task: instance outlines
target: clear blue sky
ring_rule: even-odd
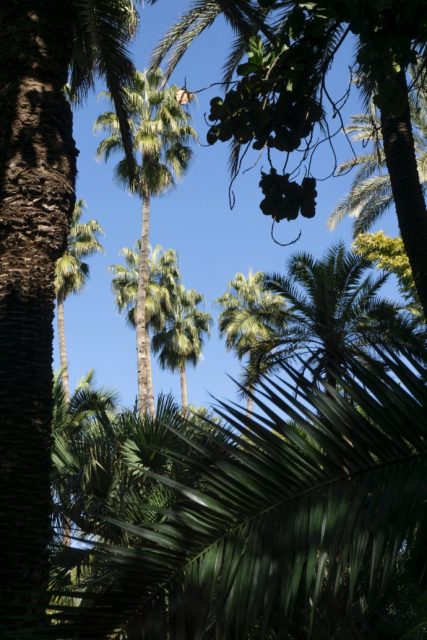
[[[318,185],[318,202],[316,218],[308,221],[282,222],[276,229],[276,237],[283,242],[293,239],[302,229],[302,236],[297,245],[286,248],[275,245],[270,236],[271,222],[259,210],[261,195],[258,185],[263,160],[254,168],[238,178],[234,185],[236,204],[231,212],[228,202],[227,144],[219,143],[212,147],[196,146],[193,165],[177,189],[152,202],[151,243],[177,250],[185,287],[198,289],[205,297],[205,308],[216,317],[218,312],[212,305],[215,298],[225,291],[227,283],[238,271],[282,271],[291,252],[304,250],[320,257],[330,244],[342,239],[349,245],[351,240],[351,224],[346,220],[333,234],[326,229],[326,220],[333,207],[349,187],[351,176],[326,180]],[[75,112],[75,138],[79,149],[77,197],[86,199],[88,207],[86,216],[99,219],[105,231],[104,242],[105,254],[90,259],[91,279],[80,295],[70,297],[66,303],[66,331],[70,365],[70,379],[72,386],[91,368],[95,369],[98,382],[119,391],[124,406],[133,404],[136,394],[136,354],[134,333],[115,309],[108,265],[120,261],[119,252],[122,247],[134,245],[140,233],[140,202],[115,185],[112,179],[114,159],[107,164],[98,164],[94,158],[98,139],[91,133],[96,116],[108,109],[108,104],[92,95],[84,106]],[[236,399],[236,390],[228,375],[239,378],[240,365],[218,337],[217,324],[213,325],[211,337],[204,349],[203,358],[196,369],[188,371],[189,401],[195,404],[208,404],[211,400],[209,393],[220,398]],[[172,81],[183,86],[185,78],[189,90],[198,90],[221,79],[221,68],[233,36],[224,22],[219,22],[193,45],[175,72]],[[188,4],[188,0],[175,2],[160,0],[155,7],[145,7],[141,12],[141,30],[132,50],[137,68],[142,70],[148,63],[152,47]],[[218,93],[218,87],[198,94],[198,100],[190,110],[203,144],[208,129],[203,115],[209,111],[209,100]],[[343,52],[339,68],[331,77],[329,88],[337,98],[343,94],[347,85],[347,67],[351,59],[349,50]],[[179,376],[161,371],[154,365],[155,391],[173,392],[179,399]],[[324,143],[316,154],[313,174],[319,178],[327,176],[334,164],[331,150]],[[340,133],[333,142],[340,162],[351,154]],[[393,234],[397,233],[394,213],[390,212],[381,222],[380,227]],[[345,119],[362,109],[354,95],[344,109]],[[55,368],[59,366],[58,349],[55,341]],[[255,161],[253,156],[243,167],[248,167]]]

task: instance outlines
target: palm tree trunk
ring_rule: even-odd
[[[48,548],[51,537],[50,514],[50,468],[52,393],[52,358],[54,299],[54,266],[64,247],[68,223],[75,202],[76,151],[72,133],[72,113],[63,93],[71,52],[71,42],[67,42],[69,27],[68,2],[58,14],[56,0],[27,0],[18,3],[12,2],[1,7],[0,76],[0,496],[0,551],[2,560],[0,571],[0,635],[14,623],[15,637],[20,636],[19,625],[36,625],[44,616],[49,564]]]
[[[181,392],[182,408],[185,413],[188,407],[188,399],[187,384],[185,364],[183,363],[179,367],[180,373],[180,380]]]
[[[147,372],[148,370],[147,353],[146,309],[146,302],[147,288],[149,273],[149,235],[150,213],[150,199],[148,193],[144,192],[142,199],[142,226],[140,246],[140,258],[138,278],[138,286],[136,306],[136,323],[137,357],[138,395],[139,410],[142,415],[147,410],[148,406]]]
[[[152,371],[151,352],[150,343],[150,339],[148,327],[146,329],[146,346],[147,352],[146,356],[147,360],[147,387],[148,409],[150,414],[153,418],[155,415],[155,410],[154,393]]]
[[[58,333],[60,357],[61,377],[67,403],[70,403],[70,388],[69,383],[68,360],[66,344],[65,331],[64,308],[64,299],[57,299],[57,317]]]
[[[249,417],[251,416],[253,412],[254,402],[252,397],[248,396],[247,398],[246,411],[246,416]],[[249,392],[252,392],[254,388],[250,387],[248,389]]]
[[[394,108],[384,106],[381,110],[381,125],[386,163],[390,177],[392,190],[401,236],[411,267],[418,295],[427,318],[427,212],[417,167],[411,123],[408,98],[408,89],[404,71],[383,77],[378,80],[380,94],[384,90],[385,95],[389,95],[390,87],[395,86],[395,95],[393,100]]]

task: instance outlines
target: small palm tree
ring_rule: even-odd
[[[371,105],[370,113],[351,116],[352,124],[345,130],[352,136],[354,141],[360,142],[365,146],[370,142],[374,141],[374,147],[372,151],[358,156],[340,165],[337,173],[346,173],[354,166],[358,166],[350,191],[338,204],[329,218],[328,225],[330,229],[335,229],[339,223],[348,216],[354,219],[353,228],[354,236],[369,231],[375,223],[394,203],[390,178],[387,169],[385,156],[382,148],[381,125],[380,118],[374,105]],[[427,91],[419,91],[418,101],[411,101],[411,118],[414,131],[414,140],[419,178],[425,194],[427,194]]]
[[[254,369],[251,365],[251,354],[262,345],[266,350],[273,339],[282,333],[283,314],[285,307],[285,303],[283,299],[264,289],[265,274],[261,272],[249,273],[247,277],[240,272],[228,283],[226,292],[215,301],[222,309],[219,318],[219,332],[221,337],[225,337],[227,349],[234,352],[239,360],[248,358],[248,369]],[[248,396],[248,413],[252,408],[252,398]]]
[[[271,274],[265,276],[265,285],[269,291],[276,294],[289,304],[284,315],[284,332],[273,341],[273,347],[268,353],[260,347],[257,356],[267,369],[288,358],[298,357],[305,368],[309,368],[315,380],[325,380],[332,386],[336,386],[337,372],[344,371],[349,359],[363,356],[370,361],[371,346],[379,342],[389,348],[400,349],[409,345],[415,346],[418,340],[415,322],[394,303],[379,297],[378,292],[388,278],[387,274],[374,275],[368,272],[373,264],[361,256],[346,250],[342,242],[330,248],[324,258],[317,260],[309,253],[298,253],[291,256],[288,265],[287,275]]]
[[[96,219],[92,219],[82,224],[81,219],[86,205],[84,200],[78,200],[74,208],[67,240],[67,245],[64,253],[55,263],[55,286],[57,306],[57,316],[60,357],[61,375],[67,400],[70,401],[70,393],[68,363],[65,334],[64,307],[64,302],[69,295],[80,292],[88,280],[89,274],[89,265],[83,260],[97,252],[102,252],[103,248],[97,236],[104,232]]]
[[[163,251],[158,244],[149,254],[149,276],[146,297],[145,315],[146,325],[146,347],[147,351],[146,386],[145,394],[147,407],[151,415],[154,416],[154,395],[152,379],[150,336],[149,331],[151,327],[159,331],[164,324],[166,316],[171,310],[172,303],[171,298],[179,276],[176,252],[171,249]],[[114,264],[109,267],[114,275],[112,282],[112,288],[115,295],[115,300],[119,311],[126,313],[128,323],[135,328],[136,324],[136,309],[138,290],[139,268],[141,254],[138,247],[134,250],[125,247],[121,251],[125,264]]]
[[[147,285],[149,276],[149,234],[151,197],[160,195],[175,186],[177,181],[188,168],[192,155],[189,144],[197,138],[196,132],[190,125],[190,117],[177,98],[177,87],[164,88],[165,80],[159,68],[155,71],[135,74],[133,82],[126,90],[131,105],[130,126],[132,132],[135,152],[139,155],[139,160],[136,181],[130,172],[128,159],[124,157],[116,166],[115,171],[118,182],[138,194],[142,202],[142,227],[140,241],[140,255],[135,320],[137,347],[138,397],[140,410],[144,411],[147,405],[146,382],[147,377],[146,308]],[[98,116],[94,129],[106,131],[108,135],[98,146],[97,157],[107,160],[113,151],[123,151],[122,139],[119,133],[119,121],[114,113],[108,112]]]
[[[154,353],[158,354],[159,363],[162,368],[180,372],[182,407],[185,412],[188,406],[188,397],[186,375],[186,365],[190,362],[194,367],[200,359],[205,336],[209,334],[212,319],[210,314],[199,309],[199,305],[203,300],[203,296],[195,290],[186,290],[182,284],[178,284],[173,296],[172,307],[161,330],[154,333],[152,340],[152,345]]]

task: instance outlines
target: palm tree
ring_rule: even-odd
[[[141,412],[146,407],[147,347],[145,311],[149,270],[148,258],[149,248],[150,205],[152,196],[157,196],[174,187],[177,180],[188,168],[192,155],[189,143],[197,139],[196,133],[190,125],[190,116],[177,99],[177,87],[164,88],[164,78],[159,68],[156,71],[141,73],[137,72],[127,92],[132,106],[129,124],[134,138],[134,149],[140,158],[138,166],[136,183],[132,181],[132,177],[126,157],[118,163],[115,170],[118,181],[124,186],[137,192],[142,202],[142,225],[140,241],[140,261],[135,320],[137,349],[138,389],[138,399]],[[108,135],[99,145],[97,151],[98,157],[107,160],[113,151],[124,151],[116,115],[109,112],[98,117],[94,129],[106,131]]]
[[[377,109],[371,103],[370,114],[357,114],[351,118],[352,123],[345,131],[352,136],[354,141],[361,142],[365,147],[369,142],[374,141],[374,147],[371,152],[362,154],[340,165],[338,169],[339,174],[347,173],[354,165],[358,167],[350,191],[338,204],[329,218],[328,225],[330,229],[335,229],[339,223],[347,216],[354,218],[353,229],[353,236],[369,231],[375,223],[394,203],[390,177],[388,173],[382,142],[380,119]],[[427,91],[423,90],[419,92],[417,101],[411,100],[411,118],[414,129],[414,139],[418,173],[424,194],[427,194]]]
[[[108,637],[134,619],[134,637],[202,638],[282,638],[289,640],[368,637],[378,640],[407,637],[412,625],[425,623],[425,548],[427,447],[425,414],[427,407],[426,369],[407,351],[405,359],[390,354],[378,344],[379,361],[369,367],[351,358],[342,379],[348,396],[314,387],[310,378],[285,363],[281,381],[263,381],[256,416],[249,417],[234,405],[223,405],[220,412],[227,422],[215,425],[203,444],[198,441],[201,425],[196,425],[183,436],[181,423],[164,432],[189,446],[186,455],[166,443],[166,452],[171,461],[200,475],[197,485],[172,477],[167,468],[160,474],[153,473],[146,450],[134,444],[126,446],[128,458],[139,478],[156,479],[176,497],[168,509],[159,509],[160,519],[135,525],[114,521],[119,530],[132,536],[132,544],[110,546],[93,542],[88,552],[78,549],[76,555],[87,556],[100,579],[82,585],[80,609],[57,613],[78,625],[80,639]],[[57,638],[68,628],[58,625]]]
[[[228,283],[226,292],[215,301],[223,308],[219,316],[219,328],[220,336],[225,337],[227,350],[234,351],[239,361],[247,357],[251,360],[251,355],[258,346],[268,351],[270,341],[282,333],[283,315],[285,304],[283,299],[264,289],[264,272],[251,273],[246,277],[240,272]],[[252,411],[252,398],[248,395],[248,412]]]
[[[149,254],[149,276],[145,304],[145,308],[147,363],[145,389],[143,396],[145,400],[144,407],[147,407],[151,415],[154,416],[154,395],[152,377],[150,335],[149,328],[160,330],[164,324],[166,316],[171,310],[172,303],[171,298],[179,276],[176,252],[171,249],[163,251],[158,244]],[[135,320],[139,277],[139,268],[141,253],[139,247],[134,250],[127,248],[120,250],[126,265],[118,264],[111,265],[110,269],[113,273],[112,287],[118,309],[125,312],[130,325],[135,328],[136,324]]]
[[[63,251],[74,206],[77,150],[72,135],[72,111],[63,88],[69,80],[71,94],[79,100],[93,87],[96,76],[104,78],[113,98],[130,163],[132,155],[127,117],[128,98],[122,88],[131,77],[134,70],[126,48],[136,30],[137,16],[134,0],[69,0],[58,13],[58,3],[53,0],[0,3],[0,22],[2,26],[0,85],[1,105],[0,144],[0,361],[0,448],[5,463],[0,465],[0,483],[3,499],[0,514],[0,534],[3,556],[0,579],[0,630],[7,617],[20,619],[36,616],[37,601],[43,600],[47,578],[50,531],[50,460],[52,393],[52,358],[55,263]]]
[[[277,295],[289,304],[284,313],[283,332],[273,340],[269,352],[261,347],[253,357],[266,368],[274,367],[284,359],[297,357],[305,368],[309,369],[316,380],[326,380],[330,385],[335,386],[338,373],[344,371],[348,360],[362,356],[369,360],[372,346],[378,342],[394,349],[420,344],[414,321],[407,315],[403,314],[398,305],[379,297],[378,292],[389,276],[385,273],[375,276],[368,272],[373,264],[358,254],[347,251],[342,242],[330,248],[324,258],[317,260],[309,253],[296,253],[288,261],[287,275],[267,274],[264,279],[267,290]]]
[[[152,346],[154,353],[158,354],[158,358],[160,366],[180,373],[182,407],[185,412],[188,406],[188,397],[186,375],[186,365],[190,362],[194,367],[200,359],[205,335],[209,334],[212,319],[210,314],[199,309],[198,305],[203,301],[203,296],[195,290],[186,290],[182,284],[178,284],[175,290],[172,301],[172,307],[162,328],[154,333],[152,340]]]
[[[85,285],[89,276],[89,265],[82,260],[98,252],[102,252],[103,248],[96,235],[103,233],[101,226],[97,221],[92,219],[84,223],[80,222],[86,203],[82,200],[78,200],[74,208],[67,237],[67,246],[62,256],[55,263],[55,286],[57,306],[57,317],[60,352],[61,375],[67,400],[70,399],[68,364],[65,335],[64,310],[65,299],[71,294],[78,293]]]

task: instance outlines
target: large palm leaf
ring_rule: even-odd
[[[250,36],[260,29],[264,32],[267,28],[263,20],[266,12],[251,0],[241,0],[232,3],[219,0],[194,0],[188,10],[180,16],[175,24],[171,26],[156,46],[152,56],[151,67],[155,70],[167,57],[166,77],[169,77],[193,41],[204,31],[213,25],[222,14],[237,36],[224,68],[226,82],[230,81],[236,67],[245,52],[245,46]],[[152,0],[153,4],[158,0]]]
[[[106,592],[95,594],[93,586],[84,595],[80,609],[61,614],[74,623],[78,622],[81,638],[103,637],[137,615],[139,638],[234,638],[265,637],[306,638],[310,627],[317,630],[315,637],[332,637],[345,627],[357,634],[386,607],[394,575],[413,552],[424,530],[419,523],[425,519],[427,452],[425,369],[407,353],[405,361],[380,351],[381,363],[368,368],[353,359],[350,374],[339,379],[348,399],[330,387],[325,393],[287,365],[287,379],[262,383],[257,401],[258,412],[250,417],[234,405],[222,405],[218,412],[228,422],[229,428],[214,425],[221,441],[212,431],[203,445],[177,432],[194,453],[184,457],[170,449],[170,460],[201,472],[203,478],[197,489],[169,477],[156,475],[147,468],[146,474],[177,494],[173,508],[159,511],[160,521],[136,527],[122,523],[118,527],[141,540],[139,548],[98,547],[99,574],[107,580]],[[393,602],[391,614],[399,605]]]

